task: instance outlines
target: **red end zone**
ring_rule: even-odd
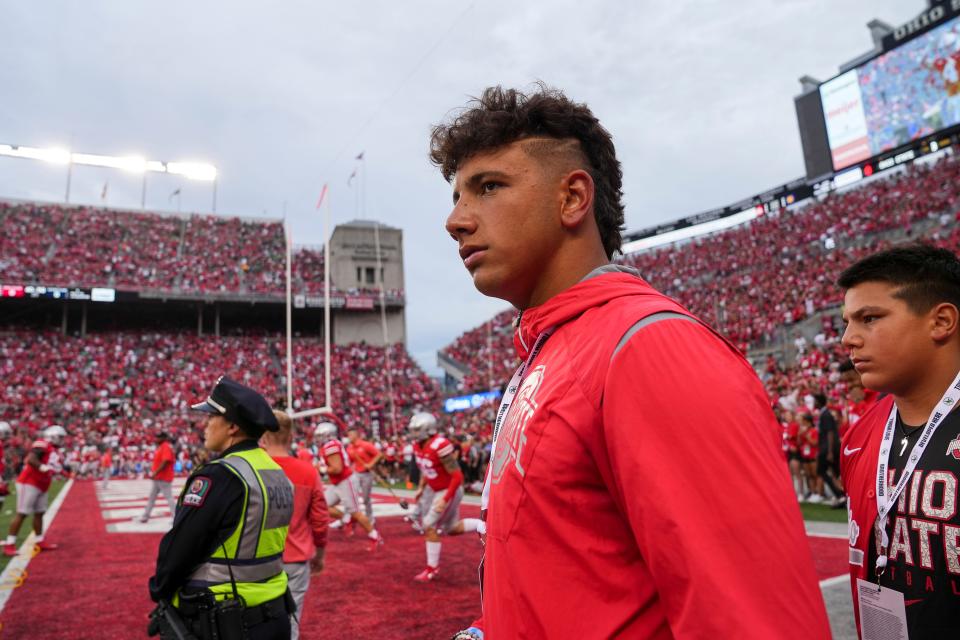
[[[300,635],[306,640],[389,637],[408,638],[445,638],[471,621],[480,608],[476,569],[482,550],[475,534],[443,539],[440,575],[434,582],[422,585],[411,580],[426,564],[423,539],[398,517],[379,517],[378,526],[387,543],[375,552],[369,552],[362,532],[348,538],[342,530],[331,531],[325,571],[314,577],[306,602]],[[94,482],[75,482],[46,536],[62,546],[56,551],[41,553],[30,561],[22,587],[15,588],[0,617],[0,638],[123,639],[146,636],[147,616],[153,606],[147,592],[147,579],[152,575],[160,533],[108,533]],[[820,580],[846,574],[846,540],[812,535],[810,540]],[[465,504],[463,515],[476,516],[479,508]],[[379,503],[396,503],[393,499],[378,497]]]

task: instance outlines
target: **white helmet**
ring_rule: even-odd
[[[417,412],[411,418],[408,424],[407,430],[410,435],[416,438],[421,439],[427,436],[436,434],[438,428],[437,421],[433,414],[426,412]]]
[[[12,429],[9,423],[5,421],[0,421],[0,437],[9,437],[12,433]]]
[[[47,440],[57,445],[67,434],[66,430],[61,425],[51,425],[43,431],[43,437]]]
[[[314,439],[321,442],[326,442],[337,439],[338,435],[338,429],[336,425],[330,422],[321,422],[316,428],[314,432]]]

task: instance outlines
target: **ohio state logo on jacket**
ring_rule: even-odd
[[[544,377],[545,367],[541,365],[533,370],[526,378],[520,388],[509,411],[497,440],[492,466],[492,484],[499,484],[506,470],[511,462],[522,478],[526,474],[521,464],[521,454],[526,441],[526,427],[538,407],[535,397]]]

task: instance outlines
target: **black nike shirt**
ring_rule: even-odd
[[[883,586],[900,591],[904,596],[910,640],[923,639],[960,638],[960,514],[958,510],[958,483],[960,479],[960,411],[953,411],[939,426],[890,514],[886,532],[889,537],[888,566],[880,581]],[[920,436],[921,428],[905,426],[899,421],[893,439],[889,465],[888,484],[892,489],[899,480],[913,448]],[[876,545],[870,545],[871,555],[869,561],[871,580],[875,578]],[[906,447],[902,444],[905,429],[909,435]]]

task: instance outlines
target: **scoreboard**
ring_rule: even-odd
[[[866,168],[870,171],[902,161],[906,154],[920,155],[926,150],[941,148],[960,127],[960,0],[951,0],[933,5],[907,24],[899,27],[883,39],[883,52],[819,85],[818,90],[799,97],[796,102],[798,119],[807,168],[807,177],[812,178],[854,167]]]

